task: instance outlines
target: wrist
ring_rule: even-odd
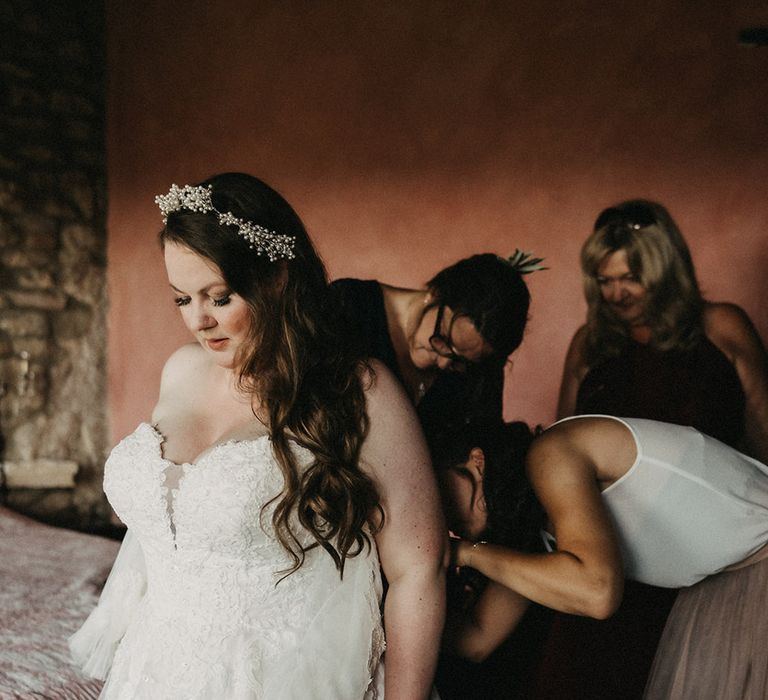
[[[485,540],[479,540],[466,547],[465,563],[464,565],[468,567],[472,567],[472,563],[473,559],[477,553],[477,550],[488,544]]]

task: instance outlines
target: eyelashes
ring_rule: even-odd
[[[211,298],[211,303],[216,307],[223,307],[230,303],[231,299],[231,293],[224,296],[216,298]],[[174,298],[173,303],[178,307],[183,307],[188,305],[191,300],[188,296]]]

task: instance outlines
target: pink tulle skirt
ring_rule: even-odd
[[[768,696],[768,558],[763,558],[756,563],[737,570],[714,575],[691,587],[681,590],[669,617],[657,651],[645,693],[646,700],[765,700]]]

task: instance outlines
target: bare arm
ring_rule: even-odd
[[[744,450],[764,463],[768,463],[768,354],[753,324],[745,312],[735,304],[708,304],[704,313],[705,331],[710,340],[724,353],[733,364],[736,370],[745,395],[745,441]]]
[[[558,419],[574,415],[576,409],[577,395],[580,384],[588,369],[585,350],[586,332],[586,326],[581,326],[573,336],[566,357],[558,400],[557,415]]]
[[[443,641],[443,648],[449,652],[476,662],[485,660],[513,631],[523,616],[529,605],[529,600],[500,584],[490,581],[473,606],[467,611],[449,609]]]
[[[429,698],[444,620],[446,530],[439,502],[436,483],[417,418],[401,387],[382,364],[375,363],[376,377],[366,394],[370,428],[363,450],[362,465],[376,483],[385,515],[384,525],[376,537],[381,563],[389,584],[385,603],[384,616],[387,643],[385,677],[387,700],[413,700]]]
[[[556,433],[548,433],[535,441],[528,455],[528,469],[533,487],[548,516],[558,543],[557,551],[544,554],[530,554],[495,545],[485,544],[472,548],[471,543],[461,542],[457,552],[457,564],[471,566],[490,578],[529,599],[560,611],[602,619],[611,615],[620,602],[623,586],[621,559],[615,534],[597,485],[595,469],[588,458],[579,452],[578,445]]]

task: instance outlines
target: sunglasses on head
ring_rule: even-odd
[[[619,207],[611,207],[606,209],[600,214],[595,222],[594,227],[595,231],[610,225],[617,226],[623,226],[630,229],[638,230],[658,223],[656,216],[652,208],[645,204],[638,203],[636,204],[629,204]]]

